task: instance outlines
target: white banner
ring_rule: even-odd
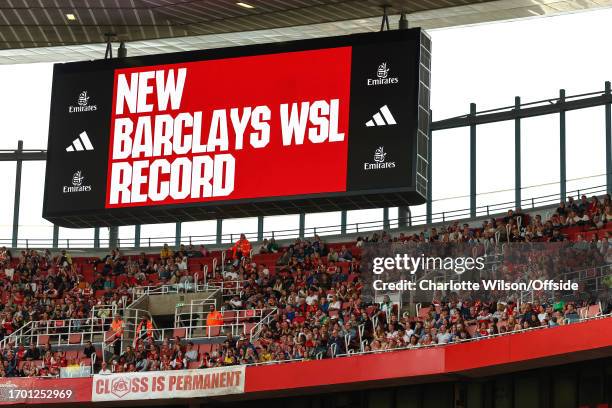
[[[244,392],[245,374],[245,366],[233,366],[229,367],[189,370],[141,372],[137,373],[120,373],[108,375],[94,375],[92,391],[92,401],[112,401],[185,398],[203,397],[242,393]]]

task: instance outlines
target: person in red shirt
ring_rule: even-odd
[[[62,367],[66,367],[68,366],[68,362],[64,352],[59,352],[59,366]]]
[[[55,376],[59,375],[60,369],[60,361],[59,357],[55,356],[50,357],[49,369],[49,373],[54,376]]]
[[[241,234],[239,240],[233,245],[232,250],[232,255],[233,259],[238,260],[243,259],[241,258],[250,256],[251,246],[250,242],[246,238],[245,234]]]
[[[509,301],[506,307],[508,317],[509,316],[513,316],[514,314],[515,304],[513,301]]]
[[[306,310],[308,316],[311,316],[315,314],[319,308],[319,304],[316,302],[312,304],[307,306]]]
[[[18,305],[22,305],[24,302],[24,295],[22,291],[17,291],[13,296],[13,303],[14,303]]]
[[[19,361],[23,361],[26,350],[23,344],[20,344],[17,351],[16,356],[18,360]]]
[[[93,296],[94,293],[93,290],[90,285],[89,282],[85,281],[84,286],[82,290],[82,294],[84,297],[88,297]]]
[[[2,321],[2,326],[4,329],[6,334],[8,335],[12,334],[14,330],[12,314],[8,314]]]

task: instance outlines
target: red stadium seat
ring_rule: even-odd
[[[77,350],[69,350],[65,352],[65,356],[68,361],[72,359],[77,360],[79,353],[79,351]]]
[[[82,340],[82,334],[78,333],[74,333],[76,334],[70,334],[69,339],[69,344],[80,344]]]
[[[181,338],[185,338],[186,334],[186,328],[174,328],[173,333],[173,337],[177,337],[177,336]]]
[[[37,340],[38,342],[38,346],[41,346],[49,343],[49,336],[47,335],[39,335]]]
[[[224,323],[229,324],[234,324],[237,319],[237,312],[235,311],[226,311],[224,312],[223,313],[223,319]]]
[[[221,326],[209,326],[208,328],[207,326],[208,333],[208,337],[216,337],[221,335]]]
[[[419,309],[418,318],[420,319],[424,319],[428,317],[429,316],[430,308],[428,307],[422,307]]]
[[[200,354],[206,353],[210,353],[212,350],[212,344],[208,343],[204,343],[206,344],[200,344],[198,348]]]
[[[594,304],[596,305],[590,305],[587,310],[585,318],[586,317],[588,318],[597,316],[601,314],[601,309],[599,304]]]
[[[250,335],[251,331],[252,328],[256,326],[256,323],[245,323],[245,326],[244,331],[246,335]]]
[[[244,310],[239,310],[235,313],[237,313],[236,318],[237,322],[241,323],[249,319],[246,316],[246,311]]]

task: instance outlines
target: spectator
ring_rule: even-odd
[[[193,343],[192,342],[188,342],[187,347],[187,349],[184,356],[187,363],[194,362],[198,361],[198,352]]]
[[[174,255],[174,253],[172,249],[170,248],[169,247],[167,243],[162,247],[162,249],[160,253],[160,257],[162,260],[166,260],[173,257]]]
[[[279,247],[277,243],[276,242],[274,237],[273,237],[269,240],[267,249],[269,253],[276,253],[279,251]]]
[[[101,364],[101,367],[99,371],[98,372],[99,375],[108,375],[112,374],[111,370],[108,368],[107,363],[103,361]]]
[[[113,345],[114,354],[119,356],[121,347],[121,341],[123,336],[124,328],[124,322],[119,314],[115,314],[115,315],[111,324],[111,336],[107,341]]]
[[[139,340],[144,340],[142,339],[150,338],[149,339],[153,337],[153,325],[151,321],[146,314],[138,324],[136,328],[136,336],[134,341],[135,343]]]
[[[251,246],[250,242],[246,238],[245,234],[240,234],[240,238],[232,247],[232,258],[239,261],[244,257],[250,257]]]
[[[259,248],[257,252],[260,254],[264,254],[268,253],[268,248],[269,244],[267,239],[264,239]]]
[[[128,366],[136,363],[136,354],[131,346],[128,345],[125,352],[121,355],[121,359],[123,360],[124,364],[128,365]]]
[[[330,249],[327,257],[328,261],[338,262],[339,258],[339,255],[332,246]]]
[[[92,357],[92,355],[96,354],[96,350],[91,341],[87,341],[86,344],[86,345],[83,351],[83,354],[86,358],[91,359]]]
[[[219,327],[223,325],[223,317],[222,313],[216,310],[215,306],[211,304],[209,308],[209,312],[206,318],[206,326],[209,327]]]
[[[66,250],[61,250],[61,252],[57,259],[57,263],[56,263],[58,267],[70,267],[72,264],[72,258],[70,254],[68,254]]]
[[[579,320],[579,316],[576,310],[574,305],[570,303],[569,305],[568,303],[564,316],[566,321],[569,323],[577,322]],[[586,198],[586,195],[582,197]]]
[[[347,249],[346,245],[342,245],[342,246],[341,250],[339,254],[338,261],[343,262],[348,262],[352,261],[353,257],[352,252],[348,249]]]
[[[39,350],[34,342],[31,342],[28,348],[25,353],[24,358],[29,361],[35,360],[39,360],[41,359],[41,355]]]

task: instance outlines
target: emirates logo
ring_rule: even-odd
[[[79,170],[73,174],[72,182],[73,186],[81,186],[84,176],[82,176],[82,172]]]
[[[388,63],[384,62],[380,64],[377,70],[377,77],[382,79],[387,78],[388,73],[389,69],[387,68],[387,64]]]
[[[384,147],[381,146],[375,150],[374,157],[374,161],[378,163],[381,163],[385,161],[385,158],[387,153],[384,152]]]
[[[386,61],[383,61],[378,67],[376,71],[376,78],[367,78],[366,80],[367,86],[392,85],[399,83],[399,77],[390,77],[389,74],[390,69]]]
[[[393,161],[386,162],[386,158],[387,154],[384,150],[384,146],[379,146],[375,151],[373,157],[373,163],[364,162],[364,171],[391,169],[396,167],[396,163]]]
[[[79,106],[86,106],[88,105],[89,97],[87,93],[87,91],[82,91],[79,95],[77,102]]]
[[[68,106],[68,113],[77,113],[97,111],[97,105],[93,104],[89,104],[90,97],[87,90],[82,90],[79,94],[76,100],[76,106],[72,105]]]

